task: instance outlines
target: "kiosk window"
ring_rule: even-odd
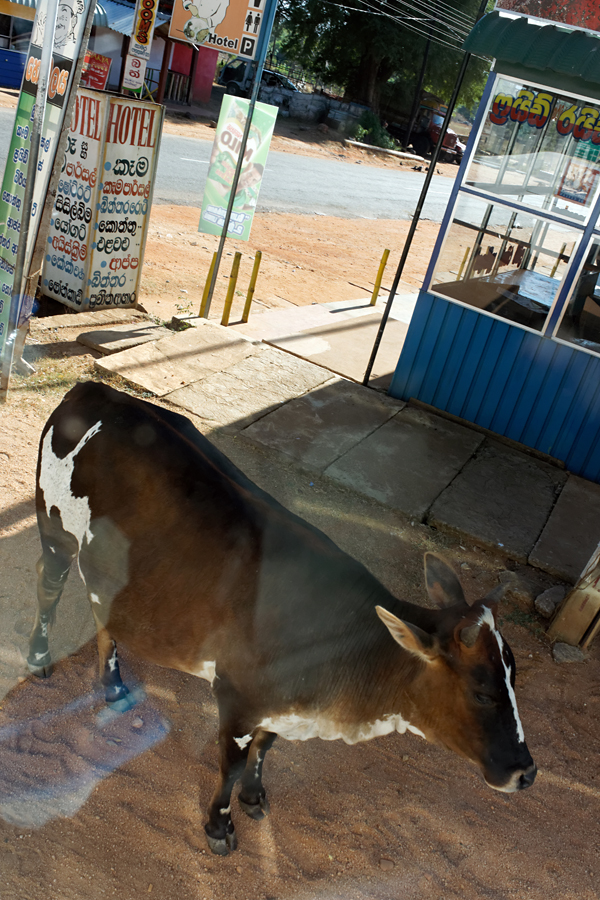
[[[582,223],[587,220],[600,186],[600,104],[557,94],[505,78],[498,78],[484,121],[484,125],[465,182],[469,186],[504,199],[521,203],[535,210],[543,211]]]
[[[551,308],[580,234],[575,229],[463,194],[458,204],[435,269],[431,288],[438,293],[525,326],[541,331]]]
[[[600,237],[595,237],[586,255],[585,261],[557,330],[556,337],[593,351],[600,353]]]

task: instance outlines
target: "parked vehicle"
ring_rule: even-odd
[[[430,157],[438,140],[448,107],[440,106],[433,107],[425,105],[421,105],[410,139],[410,143],[417,154],[424,157]],[[440,161],[461,163],[464,150],[464,145],[460,142],[456,133],[448,127],[443,143]],[[403,142],[406,138],[409,120],[388,124],[387,129],[392,136]]]
[[[227,93],[235,96],[250,97],[254,74],[254,63],[238,58],[223,68],[217,82],[225,86]],[[285,75],[264,68],[261,79],[261,86],[272,87],[279,87],[298,93],[298,88]]]

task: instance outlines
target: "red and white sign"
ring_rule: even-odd
[[[98,90],[104,90],[108,81],[112,61],[110,57],[106,57],[88,50],[85,55],[85,60],[81,82],[81,86]]]
[[[139,90],[143,85],[146,68],[146,60],[142,59],[129,53],[127,56],[123,76],[122,87],[131,90]]]

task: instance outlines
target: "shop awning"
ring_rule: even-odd
[[[475,26],[463,46],[469,53],[496,59],[498,63],[504,63],[514,67],[556,74],[571,79],[579,79],[593,85],[600,85],[600,34],[578,30],[572,30],[567,27],[553,24],[544,24],[538,20],[529,19],[525,16],[516,16],[495,10],[481,19]]]
[[[121,3],[116,0],[98,0],[95,11],[93,22],[95,26],[105,27],[123,34],[132,35],[135,4],[129,4]],[[0,11],[9,15],[19,16],[19,10],[15,7],[25,7],[28,11],[24,18],[32,19],[37,5],[35,0],[8,0]],[[158,12],[156,18],[155,28],[168,21],[170,17]]]
[[[131,5],[117,2],[117,0],[98,0],[94,17],[94,25],[106,27],[112,30],[125,35],[131,35],[133,30],[134,10],[135,12],[134,4]],[[165,22],[169,22],[169,17],[157,11],[155,29]]]

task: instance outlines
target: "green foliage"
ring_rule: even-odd
[[[381,105],[391,105],[411,111],[427,38],[407,29],[384,14],[390,9],[389,4],[374,0],[368,5],[371,12],[366,13],[364,3],[353,8],[353,0],[347,0],[340,6],[316,0],[281,0],[276,28],[278,50],[325,82],[342,85],[346,99],[366,104],[378,112]],[[445,100],[449,100],[462,59],[462,52],[431,42],[423,88]],[[486,61],[472,58],[458,100],[470,108],[481,96],[489,67]],[[459,11],[474,16],[479,6],[479,0],[449,0]]]
[[[369,110],[365,110],[359,120],[359,124],[355,135],[357,141],[387,149],[393,150],[398,149],[398,145],[383,126],[376,114]]]

